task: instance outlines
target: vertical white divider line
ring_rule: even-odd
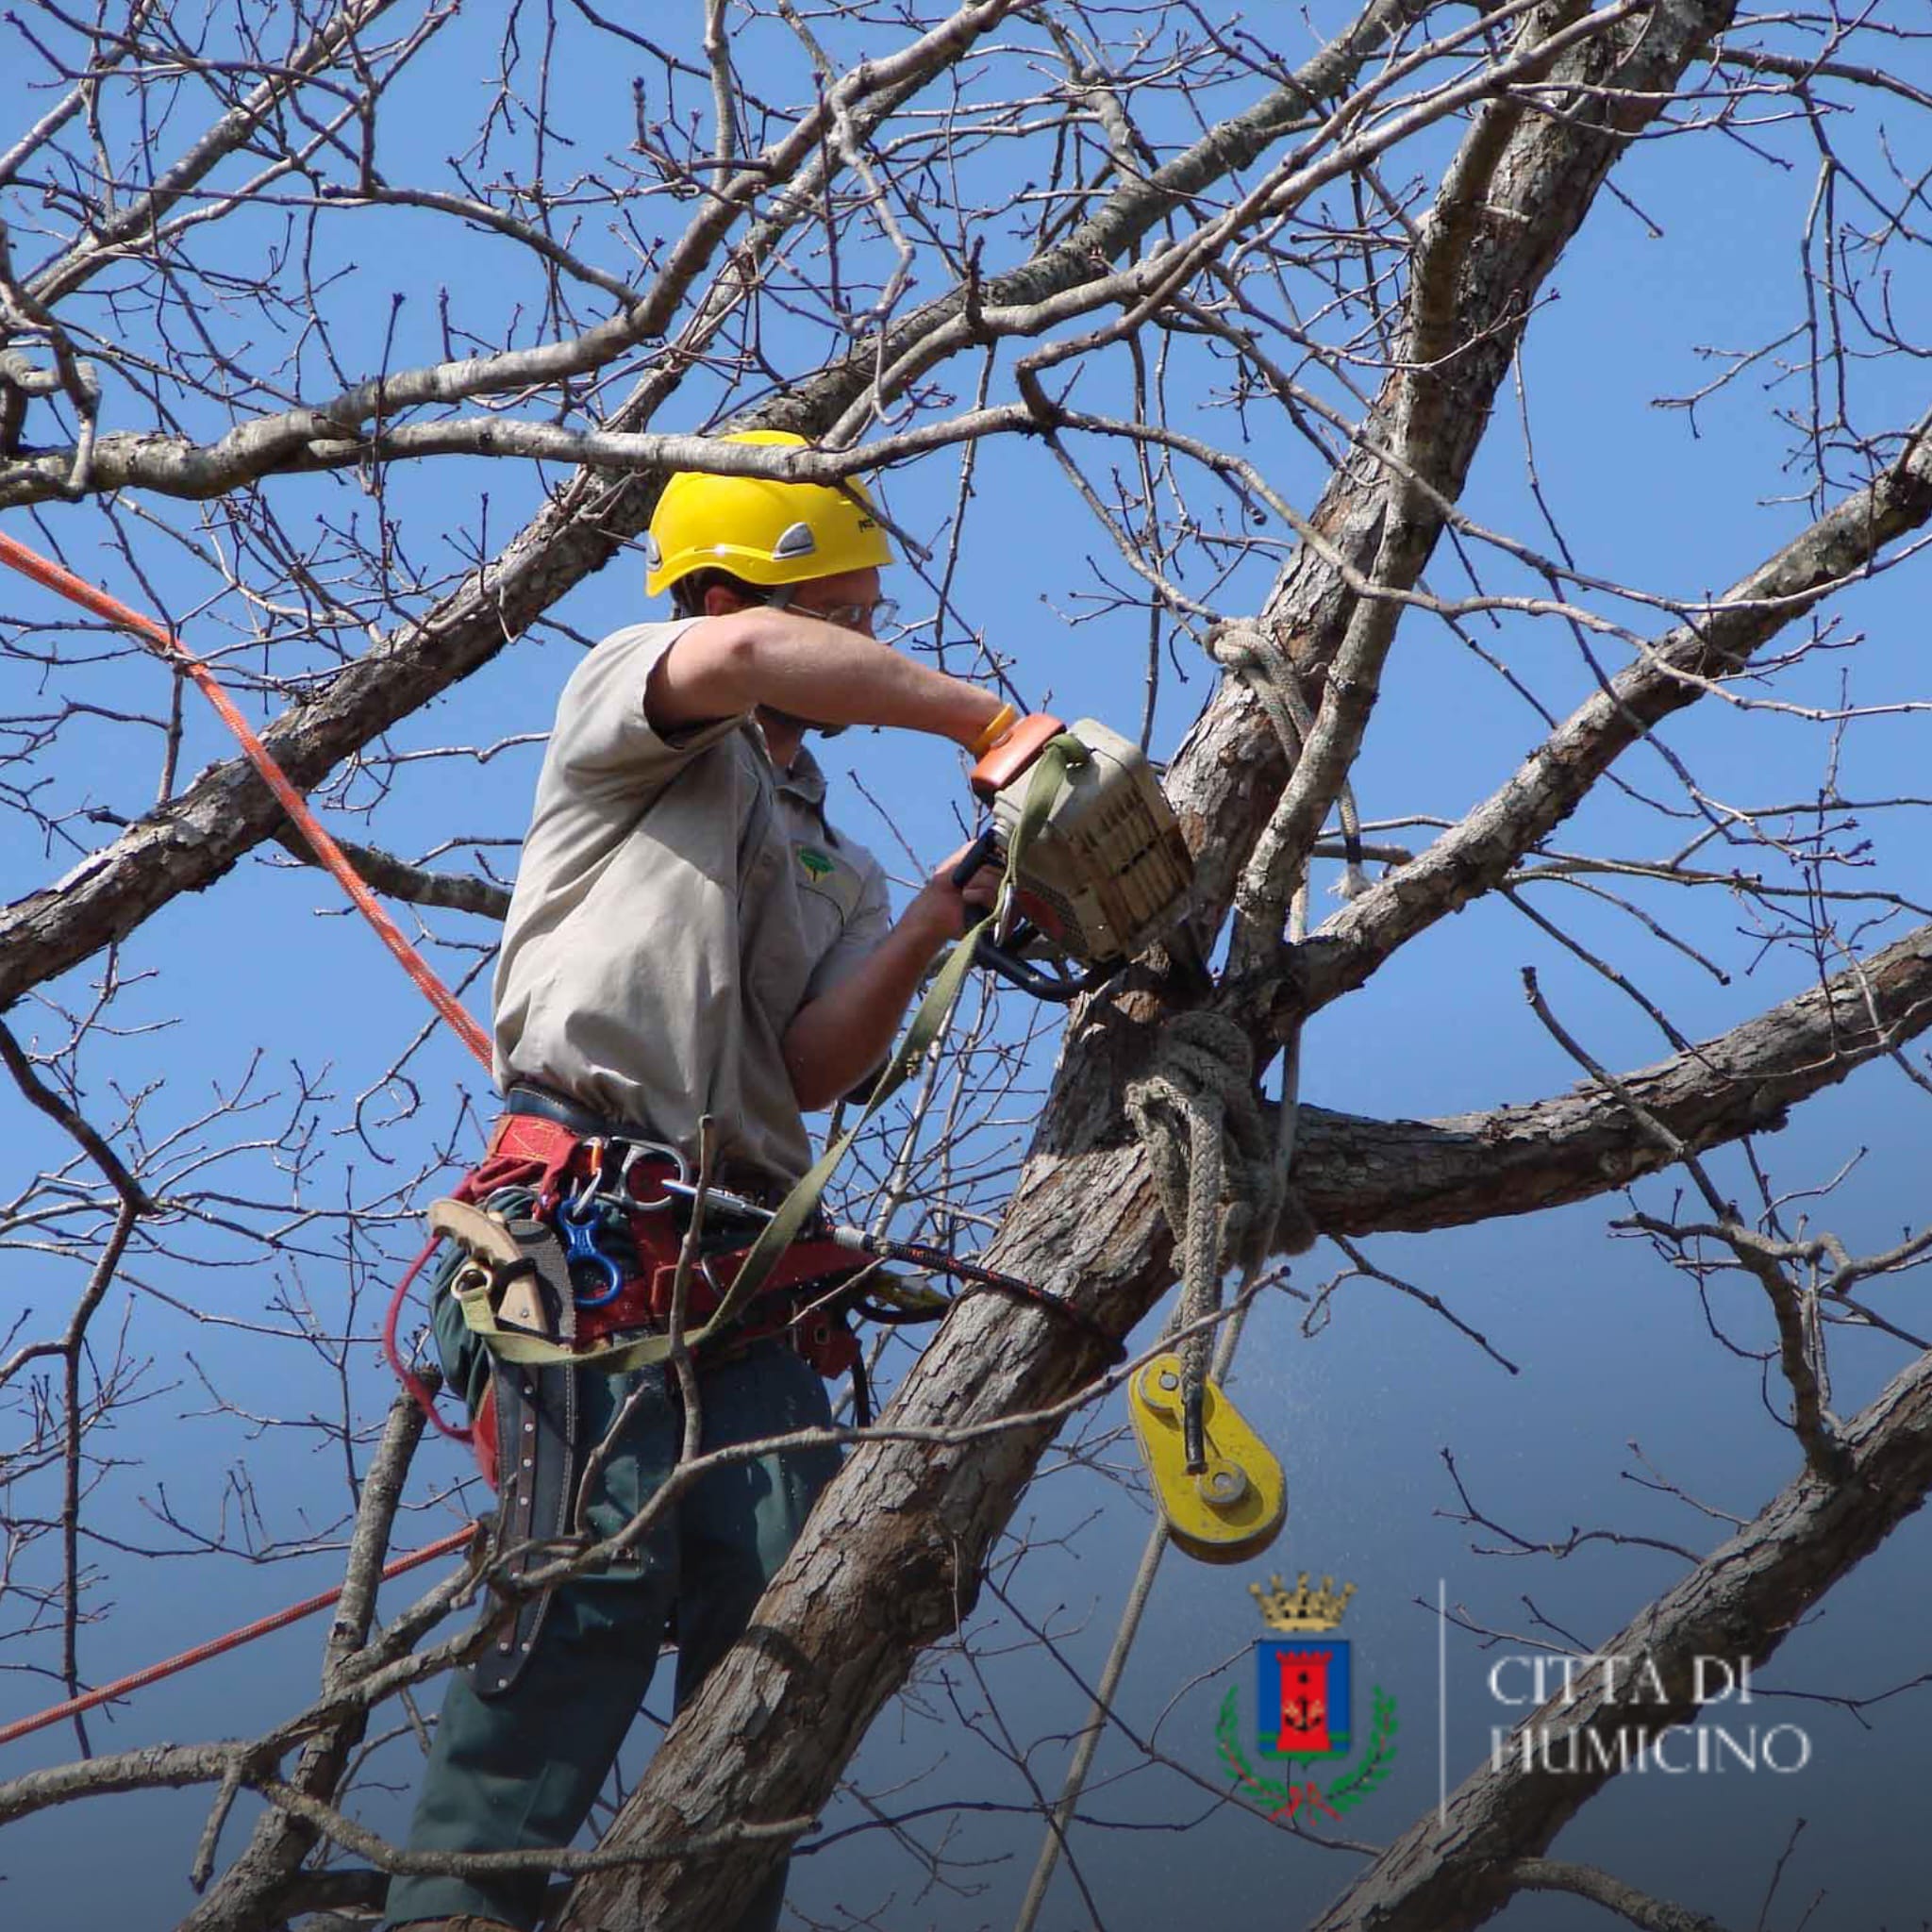
[[[1446,1701],[1447,1682],[1446,1660],[1446,1579],[1439,1577],[1439,1617],[1438,1639],[1439,1659],[1439,1826],[1446,1826],[1446,1769],[1447,1748]]]

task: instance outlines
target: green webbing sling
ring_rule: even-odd
[[[958,941],[921,1002],[859,1116],[804,1175],[759,1233],[721,1303],[705,1324],[684,1335],[685,1345],[692,1349],[724,1330],[756,1295],[779,1257],[807,1227],[835,1170],[869,1121],[906,1081],[933,1042],[942,1035],[980,940],[997,914],[997,908]],[[672,1353],[671,1337],[659,1335],[609,1342],[580,1351],[498,1327],[489,1306],[488,1281],[476,1276],[467,1290],[456,1290],[466,1324],[504,1360],[526,1364],[568,1360],[616,1372],[664,1362]],[[1032,766],[1023,808],[1007,850],[1001,901],[1013,891],[1022,855],[1049,814],[1070,769],[1088,761],[1087,747],[1064,732],[1045,744]]]

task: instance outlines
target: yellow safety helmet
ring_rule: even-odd
[[[647,534],[647,592],[655,596],[700,569],[722,569],[754,585],[776,587],[893,562],[893,553],[863,487],[855,478],[835,486],[682,471],[670,478],[658,502]],[[749,445],[808,448],[804,437],[786,431],[756,430],[732,434],[724,441]]]

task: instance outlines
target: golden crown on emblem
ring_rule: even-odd
[[[1329,1631],[1338,1627],[1357,1587],[1347,1583],[1339,1595],[1335,1593],[1333,1576],[1324,1577],[1319,1590],[1309,1591],[1307,1572],[1300,1574],[1296,1590],[1287,1591],[1278,1573],[1271,1578],[1273,1588],[1265,1592],[1257,1583],[1248,1586],[1268,1626],[1282,1631]]]

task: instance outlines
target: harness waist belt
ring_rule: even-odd
[[[649,1127],[604,1115],[533,1081],[519,1079],[510,1084],[504,1101],[505,1113],[541,1119],[561,1126],[582,1140],[608,1140],[653,1145],[670,1145],[664,1137]],[[791,1185],[763,1170],[746,1167],[728,1161],[719,1162],[713,1179],[717,1186],[768,1207],[780,1198]]]
[[[612,1135],[586,1135],[545,1113],[512,1110],[499,1117],[482,1163],[463,1180],[455,1201],[480,1205],[511,1189],[529,1202],[501,1227],[541,1235],[528,1256],[504,1265],[481,1239],[464,1242],[476,1264],[454,1274],[447,1283],[466,1323],[501,1362],[596,1364],[612,1373],[666,1361],[683,1238],[685,1199],[663,1187],[669,1170],[685,1171],[682,1157],[658,1142]],[[872,1264],[835,1241],[808,1231],[787,1245],[758,1286],[758,1308],[724,1306],[750,1250],[749,1235],[724,1223],[719,1243],[701,1242],[687,1282],[687,1343],[693,1348],[785,1330],[811,1364],[828,1377],[847,1373],[859,1346],[824,1297]]]
[[[520,1079],[509,1085],[504,1104],[505,1112],[540,1117],[566,1127],[581,1138],[601,1138],[653,1142],[663,1139],[645,1126],[606,1117],[536,1083]]]

